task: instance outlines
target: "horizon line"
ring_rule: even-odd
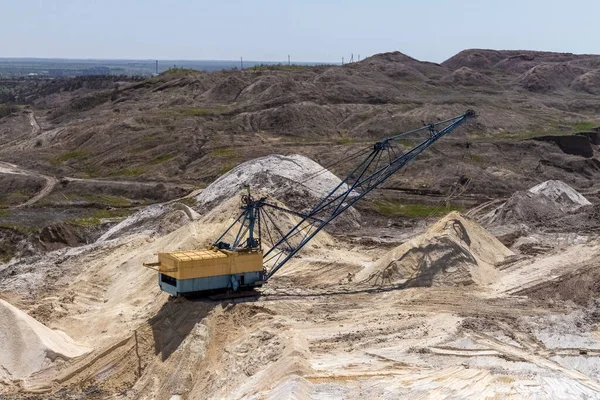
[[[159,61],[184,61],[203,62],[207,61],[228,62],[240,62],[240,59],[196,59],[174,58],[117,58],[92,58],[84,57],[80,58],[66,57],[37,57],[25,56],[21,57],[7,56],[0,56],[0,60],[57,60],[80,61],[149,61],[154,62]],[[288,63],[288,60],[270,60],[248,59],[242,58],[244,62],[283,62]],[[340,63],[340,61],[336,62],[332,61],[298,61],[291,60],[292,65],[294,62],[307,63],[312,63],[333,64]]]

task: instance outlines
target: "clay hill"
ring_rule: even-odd
[[[175,68],[153,78],[91,77],[46,80],[40,79],[0,80],[2,102],[13,102],[0,107],[0,210],[1,259],[8,260],[16,256],[92,243],[139,207],[186,197],[189,206],[196,202],[193,191],[204,187],[232,171],[247,161],[276,154],[287,157],[297,153],[330,169],[334,175],[341,176],[351,169],[351,162],[338,163],[342,157],[370,147],[377,139],[460,114],[471,108],[476,110],[479,118],[440,142],[407,167],[405,173],[392,176],[376,196],[403,202],[435,205],[468,181],[468,195],[452,202],[462,210],[499,196],[507,198],[547,180],[560,180],[594,200],[598,193],[592,189],[600,176],[597,147],[600,143],[600,106],[596,93],[600,56],[521,51],[466,50],[440,64],[423,62],[398,52],[383,53],[344,66],[261,66],[240,71],[202,72]]]
[[[476,109],[481,117],[465,131],[469,138],[493,138],[503,145],[534,136],[563,135],[590,130],[600,125],[597,115],[600,107],[596,97],[600,89],[600,56],[518,51],[466,50],[440,64],[419,61],[399,52],[377,54],[362,61],[341,66],[275,66],[209,73],[175,69],[145,80],[121,81],[96,77],[46,81],[4,82],[18,104],[30,106],[12,109],[0,121],[0,158],[26,168],[46,171],[57,177],[129,179],[207,184],[242,161],[269,154],[301,153],[327,166],[338,154],[400,131],[459,114],[470,108]],[[571,148],[571,154],[591,154],[586,141]],[[496,149],[480,148],[484,158],[495,157]]]
[[[562,90],[595,94],[600,94],[600,55],[576,55],[569,53],[558,53],[527,51],[501,51],[473,49],[463,51],[441,64],[454,71],[453,75],[460,76],[468,75],[484,77],[496,74],[495,83],[501,83],[506,86],[524,89],[531,92],[553,92]]]

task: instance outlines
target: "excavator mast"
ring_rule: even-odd
[[[474,111],[470,110],[463,115],[407,132],[399,134],[375,143],[370,151],[333,190],[314,206],[310,212],[295,226],[276,242],[274,246],[265,253],[265,263],[271,263],[271,267],[267,273],[266,280],[270,278],[319,232],[328,224],[424,151],[442,137],[450,133],[460,125],[475,115]],[[401,141],[414,141],[418,142],[412,148],[405,150],[397,144]],[[290,246],[290,239],[298,235],[302,238],[294,245]]]

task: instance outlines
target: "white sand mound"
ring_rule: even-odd
[[[538,225],[560,218],[564,213],[558,205],[550,198],[542,194],[538,194],[527,191],[517,191],[504,203],[484,216],[480,222],[485,224],[498,226],[524,223]]]
[[[166,212],[166,208],[162,205],[151,205],[131,215],[106,231],[97,241],[99,243],[105,242],[105,241],[117,236],[117,234],[137,225],[141,225],[145,222],[154,220],[158,218]]]
[[[83,355],[91,350],[74,343],[72,339],[63,332],[50,329],[14,306],[0,299],[0,380],[11,380],[25,378],[47,366],[58,358],[65,360]]]
[[[168,205],[160,204],[151,205],[136,212],[117,224],[108,229],[102,236],[97,239],[96,243],[101,243],[127,235],[135,233],[141,233],[146,232],[151,234],[156,233],[163,235],[171,232],[184,225],[190,221],[200,219],[199,214],[184,204],[176,202]]]
[[[519,191],[514,193],[506,202],[482,217],[481,222],[487,225],[496,225],[519,224],[523,223],[546,226],[569,213],[591,204],[587,199],[570,186],[561,181],[555,180],[549,180],[531,188],[527,191]]]
[[[529,192],[537,194],[542,194],[552,199],[564,211],[573,211],[583,206],[590,205],[592,204],[582,195],[570,186],[559,180],[550,180],[542,183],[529,189]]]
[[[375,285],[398,284],[404,282],[411,286],[432,286],[477,284],[482,286],[497,280],[498,272],[494,265],[515,254],[507,248],[478,224],[461,216],[458,212],[452,212],[433,225],[427,232],[413,238],[392,250],[357,275],[356,280]]]
[[[267,195],[270,200],[277,199],[288,208],[296,211],[307,212],[323,198],[340,184],[341,180],[331,172],[312,160],[304,156],[295,154],[290,156],[276,155],[271,155],[251,160],[239,165],[213,182],[195,198],[198,202],[200,208],[209,209],[245,191],[245,187],[249,185],[253,194],[259,196]],[[333,222],[335,226],[357,227],[360,215],[354,208],[350,208]],[[347,189],[347,185],[341,185],[340,192]]]
[[[282,192],[282,186],[288,190],[298,191],[308,190],[312,196],[323,197],[332,190],[340,183],[340,179],[317,163],[306,157],[298,154],[289,156],[271,155],[251,160],[239,165],[216,180],[196,197],[197,201],[201,204],[223,201],[238,194],[246,185],[250,185],[252,190],[265,189],[271,192],[275,191]]]

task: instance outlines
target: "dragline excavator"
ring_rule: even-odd
[[[144,265],[158,271],[158,280],[161,290],[174,296],[223,291],[262,286],[328,224],[441,138],[475,116],[475,111],[469,110],[464,114],[381,140],[370,147],[347,156],[345,162],[359,161],[339,184],[307,211],[293,211],[269,201],[265,197],[255,198],[249,192],[242,197],[241,211],[235,220],[211,246],[205,249],[159,253],[158,262]],[[282,229],[274,214],[290,214],[292,223]],[[263,253],[263,237],[272,247]],[[234,240],[224,241],[232,236]]]

